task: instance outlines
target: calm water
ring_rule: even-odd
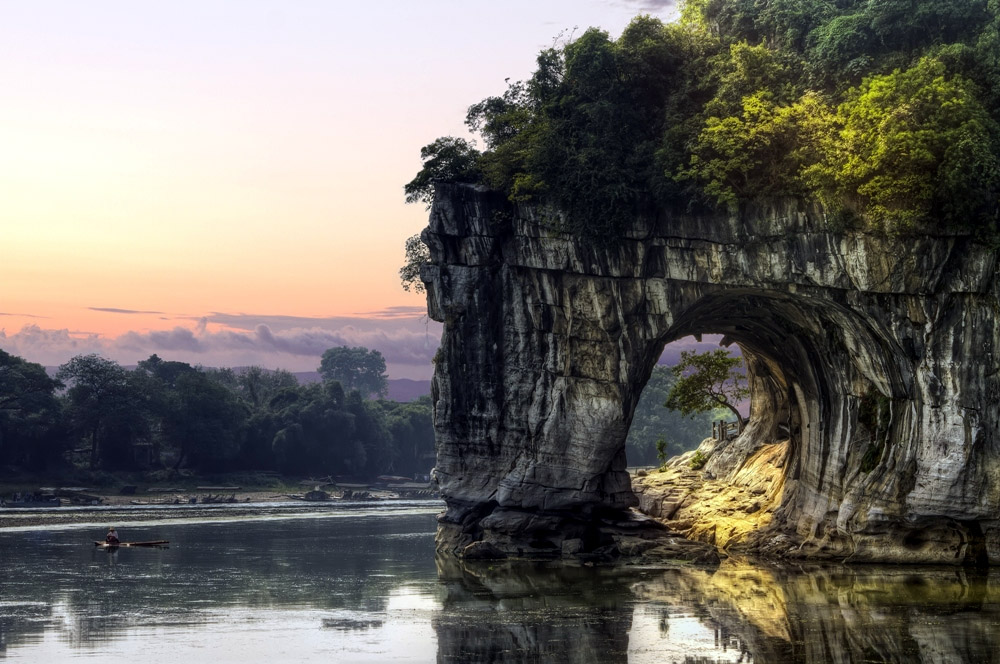
[[[956,570],[874,569],[777,570],[727,563],[717,570],[609,568],[530,564],[463,564],[433,556],[436,503],[325,509],[249,509],[234,521],[232,510],[117,513],[94,511],[93,525],[0,529],[0,659],[55,663],[121,655],[153,662],[692,662],[1000,662],[1000,575],[974,576]],[[170,549],[95,550],[91,542],[114,520],[127,540],[169,539]]]

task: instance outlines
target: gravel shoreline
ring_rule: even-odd
[[[0,508],[0,530],[11,528],[29,529],[78,524],[104,523],[114,525],[197,516],[209,516],[213,518],[252,517],[277,511],[287,513],[300,508],[305,511],[312,509],[321,510],[358,503],[335,498],[325,501],[306,501],[293,498],[288,494],[263,491],[235,492],[235,502],[201,502],[205,495],[219,495],[193,491],[183,493],[134,496],[101,495],[102,504],[43,508]],[[391,504],[409,500],[387,492],[372,492],[368,502]],[[198,502],[192,503],[191,498],[198,498]]]

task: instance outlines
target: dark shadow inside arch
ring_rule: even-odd
[[[745,360],[751,399],[749,420],[736,441],[713,456],[706,467],[715,478],[735,475],[753,452],[768,444],[788,439],[788,459],[783,469],[787,478],[801,481],[813,491],[820,492],[831,472],[851,472],[851,467],[832,469],[829,464],[843,464],[843,459],[834,459],[833,450],[844,449],[842,437],[850,436],[865,401],[874,395],[889,399],[905,399],[912,393],[912,377],[901,350],[869,322],[845,307],[803,295],[748,289],[721,289],[702,296],[678,314],[666,332],[643,348],[634,368],[636,388],[623,403],[630,422],[639,397],[666,344],[689,335],[722,334],[722,345],[737,345]]]

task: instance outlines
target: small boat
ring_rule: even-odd
[[[95,541],[94,543],[96,547],[109,549],[123,547],[154,547],[165,548],[169,546],[169,541],[163,540],[158,540],[154,541],[109,543],[105,541]]]

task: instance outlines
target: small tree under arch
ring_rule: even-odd
[[[737,407],[738,403],[749,396],[742,358],[730,355],[728,350],[721,348],[716,350],[700,353],[682,350],[680,362],[671,369],[677,379],[668,394],[665,406],[686,415],[709,412],[719,407],[725,407],[736,415],[741,431],[746,422]]]

